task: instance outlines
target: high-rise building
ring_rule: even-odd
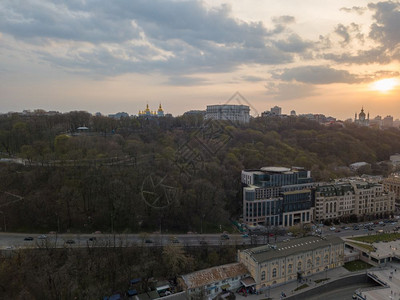
[[[291,116],[296,116],[296,111],[294,110],[293,109],[290,113]]]
[[[311,194],[311,189],[313,185],[310,172],[302,168],[292,167],[291,169],[280,167],[265,167],[258,170],[243,170],[241,176],[241,181],[245,186],[243,189],[243,222],[250,225],[255,225],[260,224],[268,226],[281,226],[286,227],[298,224],[307,223],[311,222],[313,213]]]
[[[250,110],[249,106],[243,105],[237,105],[226,104],[222,105],[208,105],[206,110],[206,114],[205,119],[222,120],[226,120],[234,122],[243,123],[249,123],[250,118],[249,114]]]

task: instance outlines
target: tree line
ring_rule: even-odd
[[[388,175],[392,170],[389,164],[380,162],[388,159],[390,155],[400,151],[400,131],[394,128],[382,130],[348,124],[344,126],[324,126],[301,117],[279,118],[253,118],[246,126],[228,122],[204,120],[202,116],[189,116],[154,118],[123,118],[118,120],[102,116],[93,116],[86,112],[77,111],[63,114],[48,115],[41,113],[30,115],[13,114],[0,116],[0,151],[5,158],[23,158],[23,164],[9,163],[0,163],[0,205],[8,231],[59,231],[92,232],[98,230],[109,232],[132,232],[151,231],[174,232],[220,232],[230,227],[230,220],[241,216],[242,188],[240,181],[240,170],[272,166],[300,166],[310,170],[315,181],[326,180],[354,174],[346,166],[357,161],[368,161],[372,166],[361,171],[366,173]],[[21,196],[24,200],[14,203],[12,197],[4,192]],[[78,132],[81,126],[89,127],[88,132]]]

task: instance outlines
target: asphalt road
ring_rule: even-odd
[[[191,246],[222,245],[261,245],[268,242],[268,237],[264,236],[243,237],[241,234],[230,234],[228,240],[221,239],[221,234],[182,234],[178,235],[166,234],[68,234],[47,234],[47,239],[39,239],[39,234],[19,233],[0,233],[0,249],[8,249],[36,247],[66,247],[111,246],[115,245],[125,247],[142,245],[145,246],[161,246],[173,243]],[[379,225],[375,226],[373,231],[369,231],[360,226],[360,230],[352,230],[353,226],[348,226],[352,229],[346,230],[343,229],[339,232],[332,231],[325,225],[322,229],[322,235],[335,235],[341,237],[349,237],[358,235],[375,234],[378,230],[382,230],[393,233],[393,229],[399,224],[393,225],[387,224],[383,227]],[[284,236],[269,237],[269,243],[280,242],[293,238],[286,235]],[[25,237],[32,237],[33,241],[25,241]],[[96,238],[92,242],[90,238]],[[70,244],[66,241],[74,241]]]
[[[307,300],[351,300],[354,293],[357,289],[360,289],[369,287],[373,287],[376,285],[369,283],[359,283],[359,284],[342,287],[335,289],[333,289],[328,292],[322,293],[316,296],[307,298]]]

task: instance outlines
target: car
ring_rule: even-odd
[[[226,234],[222,234],[221,237],[222,240],[228,240],[229,238],[230,237]]]
[[[95,237],[91,237],[87,240],[93,242],[97,240],[97,238]]]
[[[34,239],[35,238],[28,236],[30,237],[26,237],[25,236],[24,241],[33,241]]]
[[[47,236],[43,234],[41,235],[40,235],[36,238],[41,239],[47,239]]]
[[[368,229],[369,231],[373,231],[374,230],[373,227],[369,227]]]
[[[270,237],[274,237],[274,234],[272,233],[269,234]]]
[[[200,243],[200,245],[207,245],[207,242],[203,240],[201,240]]]
[[[344,230],[350,230],[352,228],[348,227],[345,227]]]
[[[354,226],[353,229],[354,230],[359,230],[359,227],[358,226]]]
[[[154,242],[150,239],[146,239],[145,242],[146,243],[152,243]]]
[[[335,232],[337,232],[337,233],[342,231],[340,229],[336,229]]]
[[[333,226],[331,227],[330,228],[331,231],[335,231],[337,229]]]
[[[244,238],[248,238],[250,236],[247,234],[243,234],[242,237]]]
[[[180,243],[180,241],[179,240],[175,238],[175,239],[172,240],[172,243]]]
[[[288,236],[292,236],[294,234],[292,232],[288,232],[287,234]]]
[[[75,241],[70,239],[68,241],[67,239],[65,243],[68,244],[75,244]]]

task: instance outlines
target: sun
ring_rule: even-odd
[[[399,80],[395,78],[387,78],[374,82],[372,85],[372,89],[375,90],[382,92],[387,92],[393,89],[399,84]]]

